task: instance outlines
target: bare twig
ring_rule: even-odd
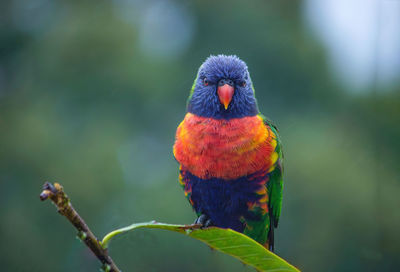
[[[47,181],[43,186],[43,190],[39,197],[43,201],[49,199],[53,201],[57,208],[59,213],[67,218],[74,226],[78,231],[78,237],[87,245],[97,258],[101,261],[103,270],[109,272],[120,272],[119,268],[116,265],[108,254],[107,249],[103,249],[100,242],[94,235],[89,228],[85,222],[76,211],[73,207],[68,197],[65,193],[62,186],[57,183],[52,184]]]

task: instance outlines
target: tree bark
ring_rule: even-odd
[[[67,218],[71,223],[78,231],[78,236],[94,254],[98,258],[102,264],[102,269],[107,272],[120,272],[119,268],[116,265],[108,254],[108,250],[103,248],[100,242],[91,231],[88,226],[82,218],[76,211],[73,207],[68,196],[65,193],[62,186],[58,183],[54,183],[54,185],[48,182],[43,185],[43,190],[39,197],[43,201],[49,199],[55,204],[57,208],[59,213]]]

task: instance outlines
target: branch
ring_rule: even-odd
[[[43,190],[39,197],[43,201],[49,199],[55,204],[57,208],[59,213],[67,218],[73,225],[78,231],[78,236],[94,254],[97,258],[101,261],[103,270],[107,272],[121,272],[108,254],[108,250],[103,248],[100,242],[94,235],[85,222],[76,211],[73,207],[68,197],[65,193],[62,186],[57,183],[52,184],[47,181],[43,186]]]

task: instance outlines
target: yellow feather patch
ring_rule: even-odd
[[[179,176],[179,184],[183,185],[181,186],[185,185],[183,181],[183,178],[181,174]]]
[[[265,194],[262,198],[258,200],[260,204],[261,203],[266,203],[268,200],[268,194]]]
[[[183,177],[181,173],[182,167],[183,166],[179,166],[179,177],[178,181],[179,179],[179,184],[183,186],[185,185],[183,181]]]
[[[262,188],[256,191],[257,194],[262,195],[266,194],[267,192],[266,188],[263,186]]]
[[[276,166],[277,165],[275,165],[271,166],[268,170],[268,173],[270,173],[275,170]]]
[[[279,153],[275,152],[271,155],[270,159],[271,163],[271,165],[275,165],[276,161],[277,163],[278,158],[278,154]]]
[[[271,171],[275,170],[276,164],[277,161],[279,156],[277,152],[274,152],[271,156],[270,158],[271,166],[268,171],[268,173],[273,172]]]
[[[277,143],[276,139],[274,136],[273,139],[270,143],[274,151],[276,149]]]

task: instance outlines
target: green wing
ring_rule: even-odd
[[[274,228],[277,228],[281,212],[282,202],[283,178],[283,157],[282,146],[277,127],[268,119],[266,117],[262,116],[266,125],[268,125],[276,136],[277,146],[276,144],[275,152],[279,155],[275,165],[275,169],[269,174],[270,176],[267,185],[269,200],[268,207],[269,205],[270,229],[269,227],[268,238],[269,246],[270,250],[274,251]]]
[[[279,136],[277,127],[268,119],[261,115],[266,125],[270,127],[272,131],[276,136],[277,145],[276,146],[275,151],[278,155],[274,170],[269,173],[269,179],[266,185],[268,194],[268,213],[264,213],[261,207],[256,207],[253,211],[254,214],[262,217],[255,220],[246,220],[246,227],[243,233],[251,237],[269,249],[273,251],[274,247],[274,230],[278,225],[282,203],[282,197],[283,181],[282,177],[283,171],[283,156],[281,142]]]
[[[283,179],[283,157],[282,146],[277,127],[270,121],[264,117],[264,120],[267,125],[271,127],[272,130],[276,136],[277,144],[275,151],[278,155],[278,159],[276,163],[275,169],[270,173],[270,179],[267,185],[268,192],[269,196],[269,203],[270,213],[273,218],[273,224],[275,228],[278,226],[279,219],[281,211],[282,201]]]

